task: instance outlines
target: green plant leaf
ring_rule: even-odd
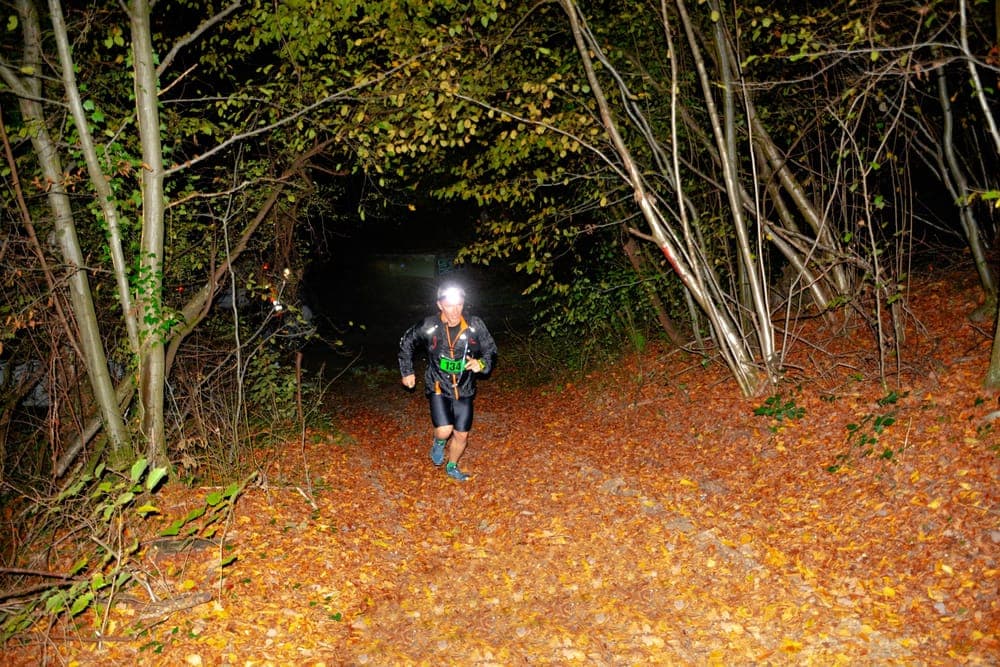
[[[146,480],[146,490],[152,491],[163,478],[168,474],[168,467],[158,467],[151,470]]]
[[[62,610],[65,605],[65,592],[60,590],[45,599],[45,608],[47,613],[52,614],[57,613]]]
[[[83,557],[77,561],[70,570],[69,575],[73,576],[77,574],[82,571],[88,562],[88,557]]]
[[[88,591],[75,599],[70,609],[70,616],[76,616],[90,606],[94,597],[92,592]]]
[[[133,464],[131,469],[130,476],[132,482],[138,482],[148,465],[148,460],[144,457],[142,457]]]
[[[136,508],[136,511],[140,516],[145,517],[151,514],[158,514],[159,512],[158,507],[148,503]]]
[[[204,515],[206,511],[206,507],[199,507],[191,510],[182,521],[182,525],[190,522]]]
[[[178,519],[171,523],[171,525],[160,533],[160,535],[165,537],[178,535],[181,527],[186,523],[182,520]]]

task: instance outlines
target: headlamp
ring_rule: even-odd
[[[446,305],[454,305],[463,304],[465,299],[465,290],[458,286],[452,285],[440,288],[438,291],[438,301]]]

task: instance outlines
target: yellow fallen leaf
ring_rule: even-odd
[[[788,560],[786,556],[781,552],[773,548],[769,548],[766,558],[766,561],[770,564],[776,567],[781,567],[787,564]]]
[[[188,580],[183,581],[179,586],[181,590],[189,590],[193,589],[196,585],[195,581],[191,579],[186,579]]]
[[[885,597],[895,597],[896,592],[892,587],[888,586],[884,586],[882,590],[882,595]]]
[[[563,656],[566,660],[575,661],[584,661],[587,659],[587,655],[582,651],[578,649],[572,648],[565,648],[561,650]]]
[[[938,509],[942,503],[942,499],[939,497],[933,500],[929,503],[928,503],[927,507],[933,510]]]
[[[683,486],[697,487],[697,483],[694,482],[685,478],[683,478],[678,482]]]
[[[803,647],[803,643],[787,638],[783,640],[781,647],[782,650],[788,652],[796,652],[800,651]]]

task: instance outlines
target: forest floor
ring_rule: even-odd
[[[429,423],[425,399],[400,388],[395,371],[373,369],[333,388],[330,406],[339,433],[314,432],[263,459],[263,475],[240,495],[224,538],[228,548],[142,553],[159,597],[201,596],[200,603],[150,622],[137,604],[123,604],[98,620],[88,610],[66,626],[38,629],[7,645],[5,664],[100,665],[520,665],[999,664],[1000,640],[1000,421],[992,423],[998,400],[980,386],[989,361],[992,326],[971,324],[965,317],[975,306],[975,289],[956,290],[954,276],[941,274],[916,287],[909,306],[915,314],[901,373],[884,386],[872,379],[874,364],[852,353],[850,337],[810,322],[810,346],[795,344],[789,367],[800,369],[772,396],[744,399],[724,369],[679,352],[649,346],[597,371],[540,384],[525,381],[517,360],[502,356],[494,377],[480,384],[475,427],[462,466],[472,478],[455,483],[428,461]],[[206,490],[172,486],[157,494],[164,517],[179,516],[202,501]],[[237,558],[220,571],[221,555]]]

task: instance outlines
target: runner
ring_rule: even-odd
[[[466,481],[469,477],[458,468],[458,462],[464,452],[473,420],[473,406],[477,376],[491,372],[497,352],[496,344],[482,319],[475,316],[463,317],[465,290],[456,284],[444,284],[439,289],[437,295],[438,314],[430,316],[408,329],[401,339],[398,359],[403,385],[410,389],[415,388],[414,355],[418,352],[426,352],[429,362],[425,377],[425,393],[429,399],[431,419],[434,427],[434,437],[429,456],[435,465],[440,466],[447,459],[446,474],[459,481]]]

